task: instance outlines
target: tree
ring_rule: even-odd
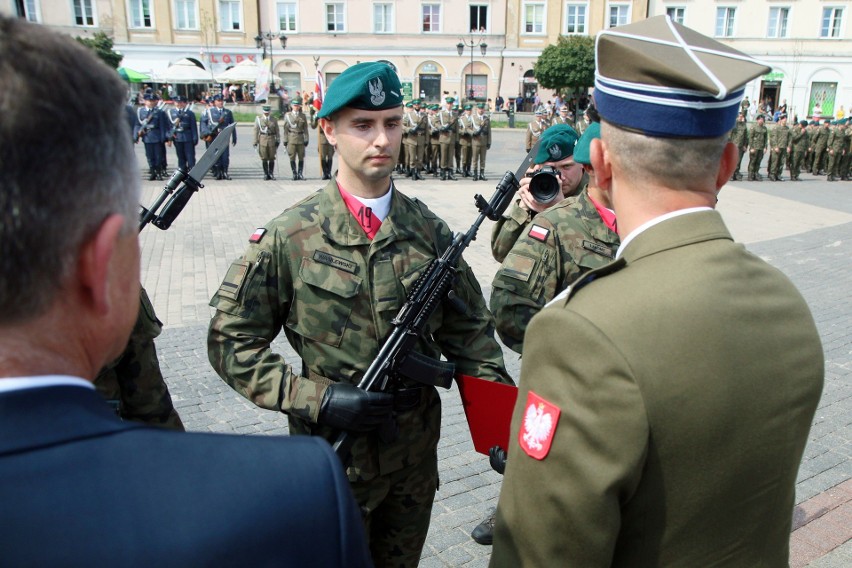
[[[594,37],[573,35],[568,37],[560,36],[556,45],[547,46],[537,60],[533,68],[535,77],[540,86],[558,91],[569,90],[576,92],[594,85],[595,58]]]
[[[123,55],[113,50],[113,40],[103,32],[99,31],[90,38],[86,38],[76,37],[77,41],[93,50],[97,56],[113,69],[117,69],[123,59]]]

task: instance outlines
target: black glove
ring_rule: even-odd
[[[369,392],[347,383],[333,383],[327,389],[321,401],[318,422],[338,429],[359,432],[366,432],[371,431],[392,418],[393,406],[393,396],[385,393]]]
[[[506,465],[507,456],[506,451],[499,446],[493,446],[489,451],[489,459],[492,469],[501,474],[504,474]]]

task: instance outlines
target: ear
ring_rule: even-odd
[[[730,180],[733,173],[736,168],[736,164],[738,157],[738,150],[735,144],[728,142],[724,148],[717,173],[716,184],[716,192]]]
[[[605,142],[599,138],[591,140],[590,147],[590,156],[591,164],[594,169],[595,177],[598,188],[606,192],[610,192],[612,180],[612,164]]]
[[[78,283],[83,296],[82,300],[99,314],[106,314],[110,308],[109,286],[110,282],[110,265],[116,253],[120,232],[125,220],[123,216],[116,214],[112,214],[105,219],[90,238],[82,245],[78,261]]]
[[[333,122],[324,118],[319,119],[320,123],[320,127],[323,131],[328,141],[331,145],[336,147],[336,137],[334,133],[334,126]]]

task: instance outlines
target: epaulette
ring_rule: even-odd
[[[602,267],[589,271],[584,274],[564,290],[555,296],[545,307],[556,304],[564,299],[563,305],[567,303],[581,289],[599,278],[615,273],[625,267],[627,263],[624,257],[622,257]]]

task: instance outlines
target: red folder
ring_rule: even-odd
[[[514,407],[518,392],[517,387],[460,374],[456,377],[475,450],[479,453],[487,455],[491,447],[498,445],[508,452],[511,420]]]

